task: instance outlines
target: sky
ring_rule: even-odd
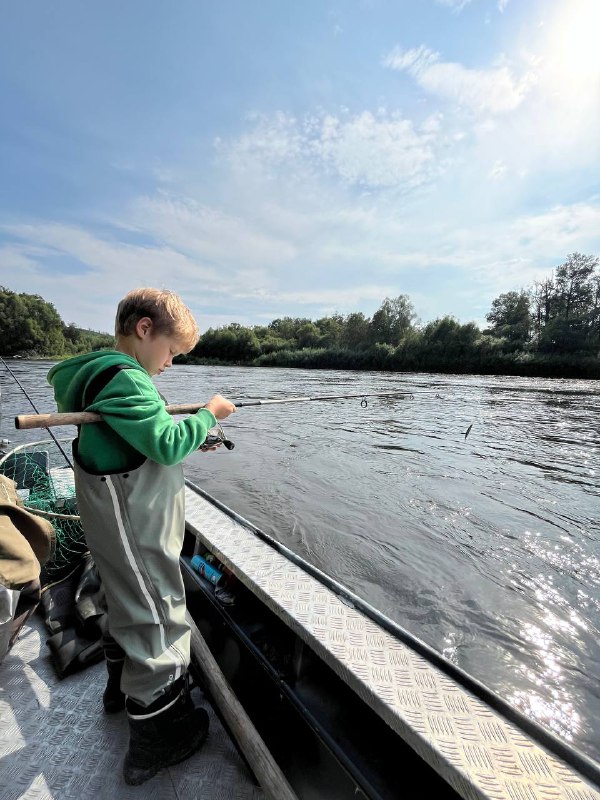
[[[142,285],[174,289],[192,309],[202,330],[233,322],[257,326],[283,316],[312,318],[361,311],[369,317],[385,298],[408,294],[422,323],[448,314],[483,325],[494,297],[545,278],[574,251],[600,256],[600,59],[597,47],[600,13],[599,0],[301,0],[101,0],[25,0],[3,3],[0,13],[0,286],[38,295],[53,303],[66,323],[112,332],[117,301],[129,290]]]

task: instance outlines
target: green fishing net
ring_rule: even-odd
[[[18,447],[0,457],[0,473],[15,481],[18,494],[26,509],[50,521],[55,531],[55,542],[51,556],[42,569],[41,581],[43,586],[59,580],[71,571],[80,561],[87,547],[77,510],[74,485],[73,472],[55,443],[51,439]]]

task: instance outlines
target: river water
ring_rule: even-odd
[[[234,400],[401,390],[412,392],[412,399],[372,398],[365,409],[359,399],[241,409],[223,424],[236,449],[193,454],[186,462],[186,474],[213,495],[333,577],[542,724],[591,757],[600,759],[600,384],[588,381],[365,372],[177,366],[156,380],[159,390],[171,403],[204,401],[218,391]],[[16,443],[41,437],[35,431],[15,432],[11,416],[29,411],[29,403],[0,364],[3,413],[0,434]],[[41,411],[53,410],[52,392],[44,381],[50,362],[10,361],[10,365]]]

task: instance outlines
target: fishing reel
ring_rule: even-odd
[[[216,433],[210,434],[207,436],[204,442],[199,449],[204,452],[205,452],[216,446],[223,445],[229,450],[233,450],[235,446],[233,442],[227,437],[220,423],[217,421],[217,429]]]

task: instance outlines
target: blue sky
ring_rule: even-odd
[[[599,0],[225,0],[141,0],[89,2],[78,0],[28,0],[3,4],[0,35],[0,284],[14,290],[40,294],[55,304],[65,322],[111,331],[117,300],[134,286],[165,286],[181,293],[203,328],[228,323],[261,324],[283,315],[317,318],[335,312],[372,314],[385,297],[408,293],[422,322],[447,314],[482,324],[495,296],[545,277],[573,251],[600,256],[600,60],[597,55]]]

